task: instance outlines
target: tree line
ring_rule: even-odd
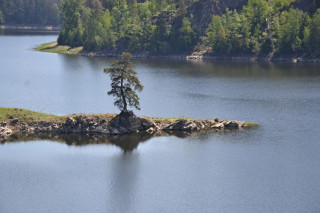
[[[195,9],[194,5],[198,4],[200,0],[0,0],[0,23],[11,24],[36,24],[57,25],[62,22],[62,28],[58,38],[59,45],[83,46],[85,51],[118,50],[118,52],[128,51],[133,53],[140,52],[146,52],[152,54],[169,54],[190,53],[196,48],[211,49],[211,54],[218,55],[230,55],[245,54],[264,55],[305,53],[310,54],[320,54],[320,11],[315,9],[320,7],[320,0],[312,0],[313,11],[305,12],[293,6],[296,0],[248,0],[247,4],[237,10],[227,10],[221,15],[213,15],[211,23],[206,23],[207,29],[199,29],[199,24],[196,16],[204,16]],[[213,5],[220,0],[205,0],[207,5],[209,1]]]
[[[4,24],[31,25],[46,25],[59,26],[59,8],[60,0],[0,0],[0,24]]]
[[[312,16],[308,13],[290,6],[295,0],[276,0],[272,1],[258,0],[249,0],[247,5],[243,7],[242,11],[239,14],[236,10],[232,11],[227,10],[222,16],[213,16],[212,21],[207,30],[207,36],[203,39],[209,46],[213,48],[214,53],[219,54],[239,54],[239,53],[260,55],[258,54],[268,54],[271,56],[274,54],[313,53],[319,54],[320,50],[320,8]]]
[[[296,0],[251,0],[239,10],[226,10],[222,16],[214,15],[204,35],[197,28],[197,24],[188,12],[188,8],[198,0],[151,0],[147,1],[127,0],[61,0],[60,12],[63,23],[63,28],[58,39],[58,44],[74,46],[84,46],[85,51],[94,51],[118,49],[133,52],[146,51],[152,54],[190,53],[196,45],[211,47],[213,54],[224,54],[228,55],[241,54],[253,54],[257,55],[266,54],[272,55],[276,54],[311,53],[320,52],[320,9],[312,15],[291,6]],[[319,6],[317,1],[313,0],[315,8]]]
[[[127,51],[134,52],[144,50],[154,54],[165,54],[174,52],[189,51],[192,47],[196,40],[196,35],[192,27],[192,23],[186,15],[185,17],[187,5],[191,4],[197,0],[154,0],[137,2],[137,0],[111,0],[107,1],[93,0],[62,0],[60,10],[63,23],[63,28],[58,39],[58,43],[62,45],[79,46],[84,46],[84,50],[89,51],[97,51],[105,49],[120,48]]]

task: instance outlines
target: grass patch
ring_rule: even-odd
[[[248,127],[255,127],[259,125],[256,123],[249,122],[245,122],[245,125]]]
[[[38,47],[34,48],[35,50],[44,52],[57,53],[72,55],[76,55],[80,52],[82,51],[83,47],[80,47],[72,48],[69,46],[60,46],[55,40],[54,42],[46,43],[45,43]]]
[[[169,124],[172,123],[176,122],[178,120],[183,119],[189,121],[187,122],[195,121],[202,122],[200,121],[212,120],[210,119],[198,119],[186,118],[182,117],[178,118],[166,118],[150,117],[144,116],[143,118],[152,120],[154,122],[161,122]]]
[[[62,116],[50,115],[48,114],[35,112],[23,109],[15,108],[1,108],[0,106],[0,122],[7,121],[7,122],[17,118],[19,121],[28,123],[44,121],[47,122],[52,122],[61,123],[65,122],[66,118],[66,116]]]

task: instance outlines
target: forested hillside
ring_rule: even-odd
[[[83,46],[85,51],[99,51],[119,54],[123,51],[146,55],[159,55],[190,54],[194,52],[211,55],[258,55],[270,57],[281,55],[303,54],[308,55],[320,55],[320,0],[0,0],[0,21],[9,24],[40,24],[57,25],[60,21],[63,26],[58,39],[59,45]]]
[[[0,0],[0,24],[13,25],[46,25],[59,26],[59,12],[58,7],[60,3],[60,0]]]
[[[73,46],[83,45],[85,51],[98,51],[103,50],[114,51],[120,53],[124,50],[132,52],[141,52],[149,54],[171,54],[191,52],[202,36],[204,36],[207,28],[212,18],[212,14],[223,14],[226,8],[236,9],[241,7],[248,0],[229,0],[225,1],[213,0],[151,0],[147,1],[127,0],[109,0],[105,1],[95,0],[63,0],[61,3],[61,15],[64,25],[58,40],[58,44],[67,44]]]
[[[318,54],[320,50],[320,10],[316,10],[319,6],[319,0],[203,0],[152,0],[148,1],[126,0],[109,0],[105,1],[95,0],[62,0],[60,9],[63,27],[58,39],[59,44],[75,46],[84,46],[84,51],[100,51],[121,53],[123,51],[156,55],[181,54],[189,54],[196,51],[212,55],[237,55],[241,54],[273,56],[278,54]]]

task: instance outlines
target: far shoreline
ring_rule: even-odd
[[[320,58],[315,58],[299,56],[286,56],[270,58],[266,57],[252,56],[248,55],[230,56],[220,56],[198,55],[189,55],[185,54],[175,55],[152,55],[144,53],[132,53],[133,58],[138,59],[156,59],[160,58],[167,59],[176,59],[188,61],[217,61],[226,62],[230,61],[235,62],[287,62],[295,64],[298,63],[320,63]],[[43,52],[58,53],[69,55],[79,55],[89,57],[112,58],[120,58],[121,54],[117,53],[107,52],[102,51],[98,52],[84,52],[82,46],[73,48],[69,46],[62,46],[58,45],[56,41],[52,41],[54,42],[44,43],[34,48],[35,50]]]
[[[38,30],[51,31],[55,31],[60,32],[61,27],[60,26],[48,25],[0,25],[0,30]]]

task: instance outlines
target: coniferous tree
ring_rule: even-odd
[[[84,4],[84,0],[62,0],[61,5],[61,13],[63,24],[63,28],[59,34],[58,40],[58,44],[61,45],[69,45],[73,47],[80,46],[83,44],[82,35],[83,37],[83,29],[81,17],[81,12],[83,8]]]
[[[3,24],[3,16],[1,10],[0,11],[0,25]]]
[[[144,89],[139,80],[136,76],[137,73],[132,69],[133,65],[130,61],[131,57],[132,57],[130,53],[122,53],[122,60],[116,61],[112,64],[112,68],[105,68],[104,71],[105,73],[110,75],[112,83],[111,84],[111,91],[108,92],[108,95],[111,95],[115,97],[114,105],[122,111],[127,111],[128,106],[133,107],[140,110],[139,102],[139,98],[135,91],[141,92]]]
[[[311,22],[310,31],[310,42],[312,45],[312,50],[315,51],[320,52],[320,9],[318,9],[316,13],[314,15]]]
[[[185,17],[182,22],[182,26],[179,31],[179,36],[180,50],[187,50],[187,51],[191,50],[193,46],[195,33],[194,32],[192,28],[191,23],[187,17]]]

